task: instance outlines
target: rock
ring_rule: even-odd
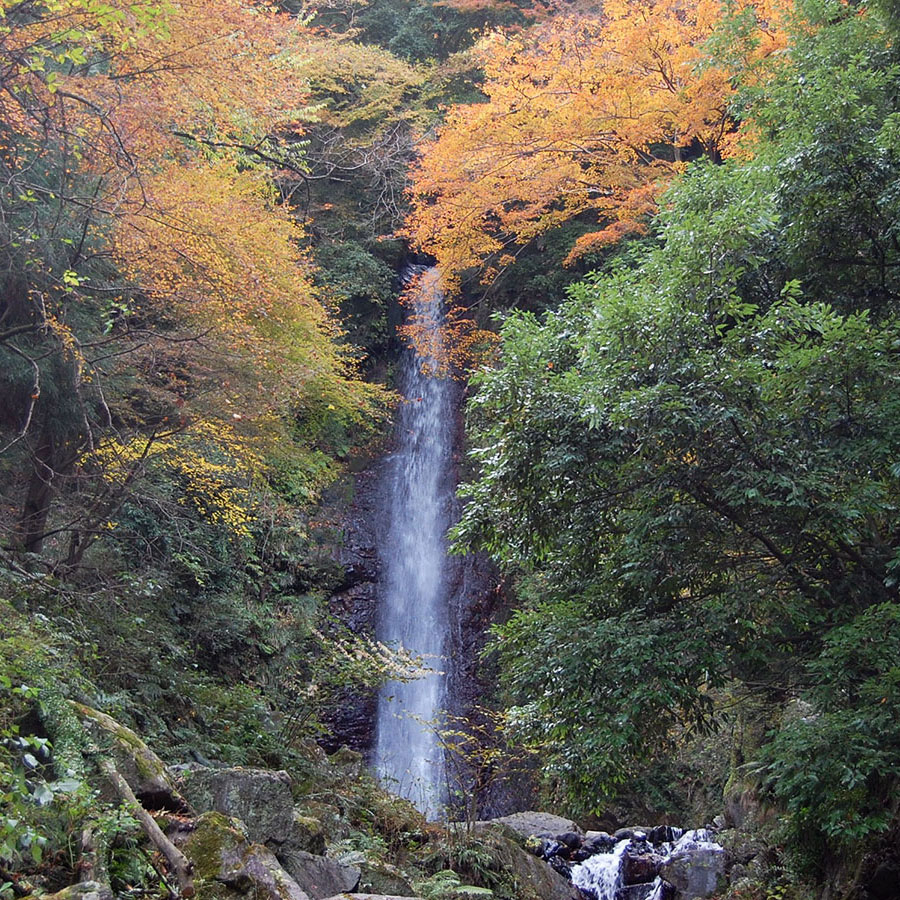
[[[654,845],[665,843],[673,843],[681,837],[683,830],[669,825],[660,825],[652,828],[647,832],[647,840]]]
[[[653,892],[655,886],[652,882],[650,883],[634,884],[620,888],[616,892],[616,900],[647,900]]]
[[[279,860],[290,875],[312,900],[321,900],[332,895],[354,890],[359,884],[361,872],[356,866],[346,865],[324,857],[311,854],[301,850],[286,850],[279,853]]]
[[[569,863],[566,858],[560,855],[552,857],[547,861],[553,870],[569,881],[571,881],[571,868]]]
[[[598,831],[587,831],[582,845],[581,852],[587,851],[587,856],[602,852],[608,852],[612,850],[617,842],[616,838],[606,832]]]
[[[115,896],[108,885],[94,881],[88,881],[69,886],[56,893],[46,895],[40,900],[115,900]]]
[[[210,768],[195,766],[182,772],[179,781],[183,794],[198,812],[214,811],[241,820],[244,824],[250,841],[258,843],[280,845],[297,836],[290,777],[286,772],[239,767],[229,768]]]
[[[237,820],[231,819],[218,812],[206,812],[198,819],[192,833],[185,843],[184,852],[194,865],[197,882],[197,900],[229,900],[238,896],[253,900],[310,900],[309,896],[284,870],[272,852],[260,844],[251,843]]]
[[[580,833],[572,832],[566,832],[556,836],[556,840],[567,847],[571,851],[578,850],[582,845],[583,841],[583,837]]]
[[[571,854],[570,849],[564,844],[555,840],[541,839],[544,841],[543,850],[541,855],[544,860],[550,860],[557,857],[561,857],[568,860]],[[536,834],[530,837],[537,837]]]
[[[694,900],[694,898],[704,898],[716,893],[725,874],[725,849],[718,845],[707,843],[697,845],[692,848],[676,849],[665,859],[660,868],[660,876],[676,888],[678,900]]]
[[[287,849],[303,850],[313,854],[324,855],[325,851],[325,833],[321,820],[313,816],[305,815],[303,811],[295,808],[293,813],[291,830],[283,846]]]
[[[871,900],[889,900],[897,897],[897,888],[900,883],[900,864],[897,859],[889,859],[880,863],[875,870],[867,884],[868,895]]]
[[[583,900],[580,891],[548,865],[530,854],[513,841],[497,833],[490,833],[489,840],[495,862],[506,875],[506,880],[511,882],[518,900]]]
[[[143,806],[149,810],[166,810],[182,812],[187,810],[187,804],[176,788],[163,762],[136,733],[106,714],[74,701],[70,701],[74,711],[101,751],[111,755],[118,770]]]
[[[524,837],[535,835],[542,837],[556,839],[556,836],[568,833],[582,834],[581,830],[574,821],[547,813],[531,811],[525,811],[489,820],[483,823],[475,823],[485,825],[498,824],[505,825]]]
[[[379,895],[411,896],[414,892],[412,886],[395,866],[385,863],[375,863],[367,861],[360,864],[359,890],[366,891]]]
[[[406,896],[360,893],[344,893],[327,899],[328,900],[422,900],[422,898],[410,897]]]
[[[354,780],[359,779],[365,770],[365,761],[363,756],[360,752],[353,750],[346,746],[342,746],[328,758],[331,765],[340,775],[349,780]]]
[[[662,857],[651,852],[637,853],[630,847],[624,854],[621,871],[623,884],[629,886],[653,881],[659,873],[663,861]]]
[[[546,849],[551,842],[546,839],[532,835],[526,838],[524,846],[526,850],[539,858],[545,858]]]
[[[632,826],[633,827],[621,828],[614,832],[614,837],[617,842],[625,839],[642,841],[647,839],[647,835],[650,829],[640,827]]]

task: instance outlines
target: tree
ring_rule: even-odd
[[[438,138],[425,146],[413,173],[413,210],[406,229],[415,244],[434,255],[448,279],[456,280],[469,269],[480,268],[486,281],[513,260],[516,250],[556,226],[589,213],[598,217],[601,228],[582,236],[570,252],[570,261],[594,248],[616,242],[625,234],[643,231],[661,190],[689,156],[721,157],[734,124],[728,112],[733,95],[729,69],[708,58],[705,47],[719,19],[719,3],[684,4],[668,0],[627,0],[605,4],[603,17],[584,15],[557,16],[521,35],[494,33],[480,47],[486,74],[486,102],[451,107]],[[783,43],[776,10],[753,5],[755,56],[769,54]]]
[[[7,64],[4,70],[2,251],[6,257],[0,350],[10,362],[3,372],[11,403],[6,414],[7,452],[22,454],[31,472],[20,515],[19,544],[26,551],[42,551],[52,499],[61,483],[76,487],[83,508],[51,531],[71,538],[62,559],[77,562],[98,535],[94,512],[109,509],[109,481],[91,481],[99,458],[90,454],[111,440],[123,446],[179,431],[199,419],[239,425],[250,438],[269,440],[277,422],[282,432],[294,432],[298,418],[308,424],[302,442],[321,439],[324,409],[338,422],[365,421],[376,393],[359,383],[336,345],[337,333],[314,294],[308,265],[295,247],[300,234],[267,183],[273,167],[281,179],[304,177],[295,135],[309,114],[299,67],[306,35],[289,17],[233,2],[114,6],[65,0],[48,5],[10,4],[0,37]]]
[[[706,727],[722,717],[715,698],[723,688],[753,695],[769,705],[771,731],[751,753],[759,787],[786,806],[795,846],[819,875],[823,859],[860,852],[862,838],[896,827],[897,758],[894,719],[883,712],[895,694],[898,533],[898,308],[882,286],[877,246],[893,259],[883,220],[897,220],[896,198],[871,185],[898,181],[896,155],[879,149],[896,115],[896,94],[881,87],[893,78],[893,36],[876,9],[860,12],[831,3],[805,4],[789,50],[767,84],[753,83],[754,154],[719,165],[695,162],[664,196],[656,242],[574,288],[567,303],[542,321],[526,313],[512,314],[502,328],[501,364],[478,375],[469,414],[477,467],[456,538],[490,553],[521,579],[524,605],[496,634],[495,644],[514,716],[574,800],[596,810],[690,729]],[[846,227],[854,255],[843,264],[825,259],[832,277],[823,277],[817,206],[831,227]],[[876,172],[825,198],[822,187],[868,152],[876,152]],[[843,108],[842,151],[832,155],[825,137]],[[805,152],[817,165],[798,169],[796,159]]]

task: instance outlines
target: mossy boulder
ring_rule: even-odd
[[[70,700],[72,708],[101,754],[106,754],[112,757],[118,770],[144,807],[151,810],[185,811],[187,807],[185,800],[179,792],[164,763],[136,733],[110,716],[83,704]]]
[[[303,850],[313,854],[324,855],[326,846],[325,833],[322,821],[317,817],[305,814],[305,811],[299,808],[295,808],[293,813],[292,826],[287,840],[284,845],[287,849]]]
[[[380,895],[388,895],[411,896],[414,892],[411,884],[397,867],[385,862],[366,861],[360,864],[360,872],[359,887],[361,891],[366,891]]]
[[[194,865],[198,900],[236,900],[240,897],[255,900],[310,900],[309,896],[283,868],[273,853],[261,844],[250,842],[241,822],[217,812],[206,812],[198,819],[192,833],[185,843],[183,852]]]
[[[40,900],[114,900],[114,893],[108,885],[94,881],[87,881],[69,886],[56,893],[45,895]]]
[[[287,772],[242,767],[218,768],[191,766],[181,770],[178,783],[183,794],[194,809],[200,813],[213,811],[238,819],[243,823],[250,841],[274,847],[289,843],[293,836],[302,842],[302,830],[298,832],[291,790],[291,779]]]
[[[497,831],[485,830],[481,835],[490,848],[495,863],[512,894],[520,900],[583,900],[583,896],[577,888],[543,861],[530,854],[517,843]]]

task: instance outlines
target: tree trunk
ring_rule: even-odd
[[[43,548],[43,541],[53,493],[53,480],[57,473],[55,469],[57,448],[49,423],[45,419],[37,444],[32,453],[32,472],[29,480],[23,505],[19,528],[20,537],[19,542],[22,549],[30,553],[40,553]]]
[[[110,759],[100,761],[100,768],[110,781],[118,794],[141,825],[151,841],[165,857],[177,879],[181,897],[186,898],[194,897],[195,892],[193,881],[193,865],[184,855],[164,834],[150,814],[143,807],[124,778],[118,771]]]

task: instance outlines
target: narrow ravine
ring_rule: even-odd
[[[392,682],[383,687],[378,699],[374,759],[377,775],[385,786],[411,800],[432,819],[440,815],[446,800],[444,755],[436,731],[440,712],[445,703],[447,681],[442,658],[447,646],[449,604],[445,537],[451,514],[453,487],[452,469],[454,382],[434,374],[434,355],[419,356],[409,347],[401,356],[398,386],[404,398],[397,419],[396,451],[390,458],[387,526],[379,547],[380,564],[378,637],[420,656],[435,673],[406,683]],[[412,313],[432,330],[428,336],[436,340],[443,300],[436,269],[419,269],[412,273]]]

